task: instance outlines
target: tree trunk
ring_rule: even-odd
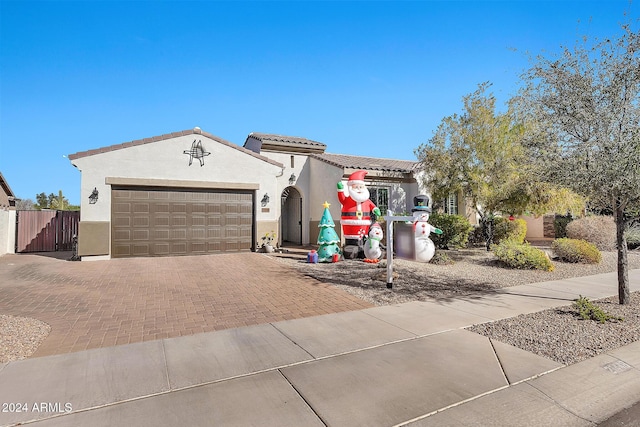
[[[627,245],[624,233],[625,229],[624,210],[618,205],[615,213],[617,250],[618,256],[618,263],[617,267],[618,277],[618,286],[619,304],[630,304],[630,296],[628,270]]]
[[[494,217],[492,216],[481,218],[481,222],[483,229],[485,239],[486,249],[488,251],[490,251],[491,245],[493,243],[494,233]]]

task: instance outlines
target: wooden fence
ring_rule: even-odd
[[[77,236],[80,217],[80,211],[66,211],[44,210],[42,211],[17,211],[16,244],[16,252],[22,253],[33,252],[70,251],[73,249],[73,237]]]

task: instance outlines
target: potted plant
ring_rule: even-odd
[[[267,233],[262,237],[262,242],[261,249],[266,253],[272,253],[274,252],[274,248],[273,243],[275,241],[276,237],[276,232],[272,231]]]

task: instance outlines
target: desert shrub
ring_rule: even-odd
[[[492,243],[497,244],[502,241],[506,240],[508,229],[506,223],[508,219],[501,217],[495,217],[493,223],[493,238]]]
[[[572,221],[573,221],[573,217],[570,215],[556,215],[554,221],[554,232],[556,238],[563,238],[567,237],[566,230],[567,225]]]
[[[547,271],[553,271],[554,267],[552,263],[545,252],[527,244],[518,244],[512,241],[506,240],[499,244],[492,246],[492,250],[498,259],[509,267],[520,269],[535,269]]]
[[[634,224],[630,226],[625,230],[625,236],[627,243],[629,249],[634,249],[640,247],[640,224]]]
[[[445,249],[464,248],[467,244],[469,235],[473,228],[467,219],[462,216],[442,213],[434,213],[430,215],[429,223],[444,232],[439,235],[431,233],[430,237],[434,243],[438,248]]]
[[[598,263],[602,260],[602,255],[595,245],[584,240],[580,240],[565,238],[553,240],[552,248],[560,260],[575,263]]]
[[[472,226],[473,228],[469,235],[468,240],[467,246],[470,247],[483,246],[487,243],[481,226]]]
[[[429,262],[432,264],[439,265],[449,265],[454,264],[454,261],[444,252],[440,251],[436,251],[436,252],[433,257]]]
[[[588,299],[588,298],[580,296],[580,298],[574,302],[574,307],[578,310],[578,314],[582,319],[587,320],[594,320],[598,321],[603,324],[607,321],[623,321],[622,317],[615,316],[608,313],[603,310]]]
[[[519,244],[523,244],[526,236],[527,228],[526,221],[523,219],[516,219],[512,221],[500,217],[495,219],[494,224],[494,235],[493,242],[497,244],[508,240]]]
[[[585,240],[594,244],[600,251],[608,251],[615,250],[616,246],[616,226],[612,217],[608,216],[597,216],[588,216],[576,219],[569,223],[566,228],[566,236],[571,239]]]

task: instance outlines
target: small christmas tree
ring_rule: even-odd
[[[317,242],[320,246],[318,250],[318,262],[332,262],[334,253],[340,255],[340,246],[339,248],[340,239],[334,229],[335,224],[330,214],[329,208],[330,204],[325,201],[323,214],[319,224],[320,231]]]

